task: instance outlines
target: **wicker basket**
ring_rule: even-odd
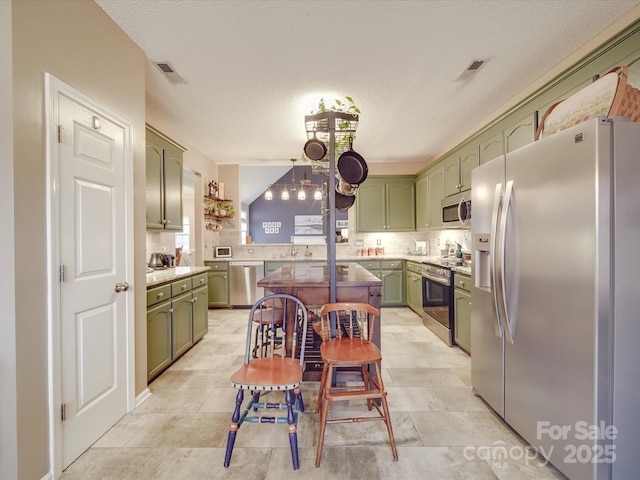
[[[545,137],[598,116],[604,116],[608,118],[616,116],[624,116],[635,122],[640,121],[640,91],[628,84],[628,66],[617,66],[593,83],[566,99],[555,103],[549,107],[542,117],[535,135],[535,140]]]

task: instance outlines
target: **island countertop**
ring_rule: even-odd
[[[327,265],[315,263],[300,263],[299,262],[284,265],[258,282],[258,286],[271,290],[275,288],[285,287],[329,287],[330,279]],[[355,262],[338,262],[336,266],[336,287],[356,287],[360,286],[373,287],[381,287],[383,281]]]

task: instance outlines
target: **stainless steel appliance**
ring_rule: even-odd
[[[470,192],[464,192],[446,197],[441,201],[442,213],[443,228],[471,228],[471,206],[472,202]]]
[[[214,246],[215,257],[218,258],[227,258],[232,257],[232,250],[230,246],[216,246],[215,248]]]
[[[264,289],[257,286],[257,282],[264,277],[264,262],[260,261],[233,261],[229,263],[230,301],[232,307],[245,307],[252,306],[256,301],[264,296]]]
[[[637,477],[637,450],[640,443],[640,416],[636,415],[640,399],[637,369],[640,364],[640,300],[637,277],[640,270],[640,257],[635,253],[640,242],[638,187],[640,183],[640,124],[617,118],[612,121],[592,119],[481,165],[472,171],[473,237],[472,339],[471,382],[475,389],[501,417],[564,474],[573,479],[625,479]]]
[[[423,318],[424,325],[450,346],[454,345],[453,326],[454,319],[453,304],[453,296],[454,290],[452,284],[452,278],[450,266],[433,263],[423,262],[422,273],[422,288],[423,310],[426,315]]]

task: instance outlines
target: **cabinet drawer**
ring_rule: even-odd
[[[187,277],[173,282],[171,284],[171,296],[174,297],[183,293],[190,291],[192,288],[191,277]]]
[[[207,285],[207,278],[208,274],[206,273],[201,273],[203,274],[194,275],[192,278],[192,288],[196,288]]]
[[[417,263],[413,262],[407,262],[407,269],[408,271],[416,273],[421,274],[422,270],[422,264]]]
[[[156,287],[147,290],[147,307],[149,307],[163,301],[167,300],[171,298],[171,284],[167,284]]]
[[[456,273],[454,279],[454,285],[456,289],[461,289],[470,292],[472,286],[471,277],[465,275],[461,275]]]
[[[217,262],[205,262],[206,266],[210,267],[211,271],[228,271],[228,262],[221,261],[219,262],[215,261]]]
[[[357,262],[366,269],[370,271],[376,271],[380,270],[380,261],[360,261],[362,262]]]
[[[390,270],[403,269],[403,261],[401,260],[384,260],[380,262],[380,268],[383,270]]]

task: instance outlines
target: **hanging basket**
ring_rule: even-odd
[[[350,149],[350,144],[355,136],[359,119],[358,115],[353,115],[349,113],[332,111],[305,116],[305,127],[308,139],[316,138],[322,141],[327,147],[327,154],[319,161],[328,162],[329,160],[330,126],[334,128],[335,152],[336,157]]]
[[[628,66],[617,66],[593,83],[566,99],[555,103],[549,107],[542,117],[535,135],[535,140],[546,137],[552,134],[578,124],[597,116],[605,116],[609,118],[616,116],[628,117],[631,121],[636,122],[640,121],[640,90],[628,84]]]

